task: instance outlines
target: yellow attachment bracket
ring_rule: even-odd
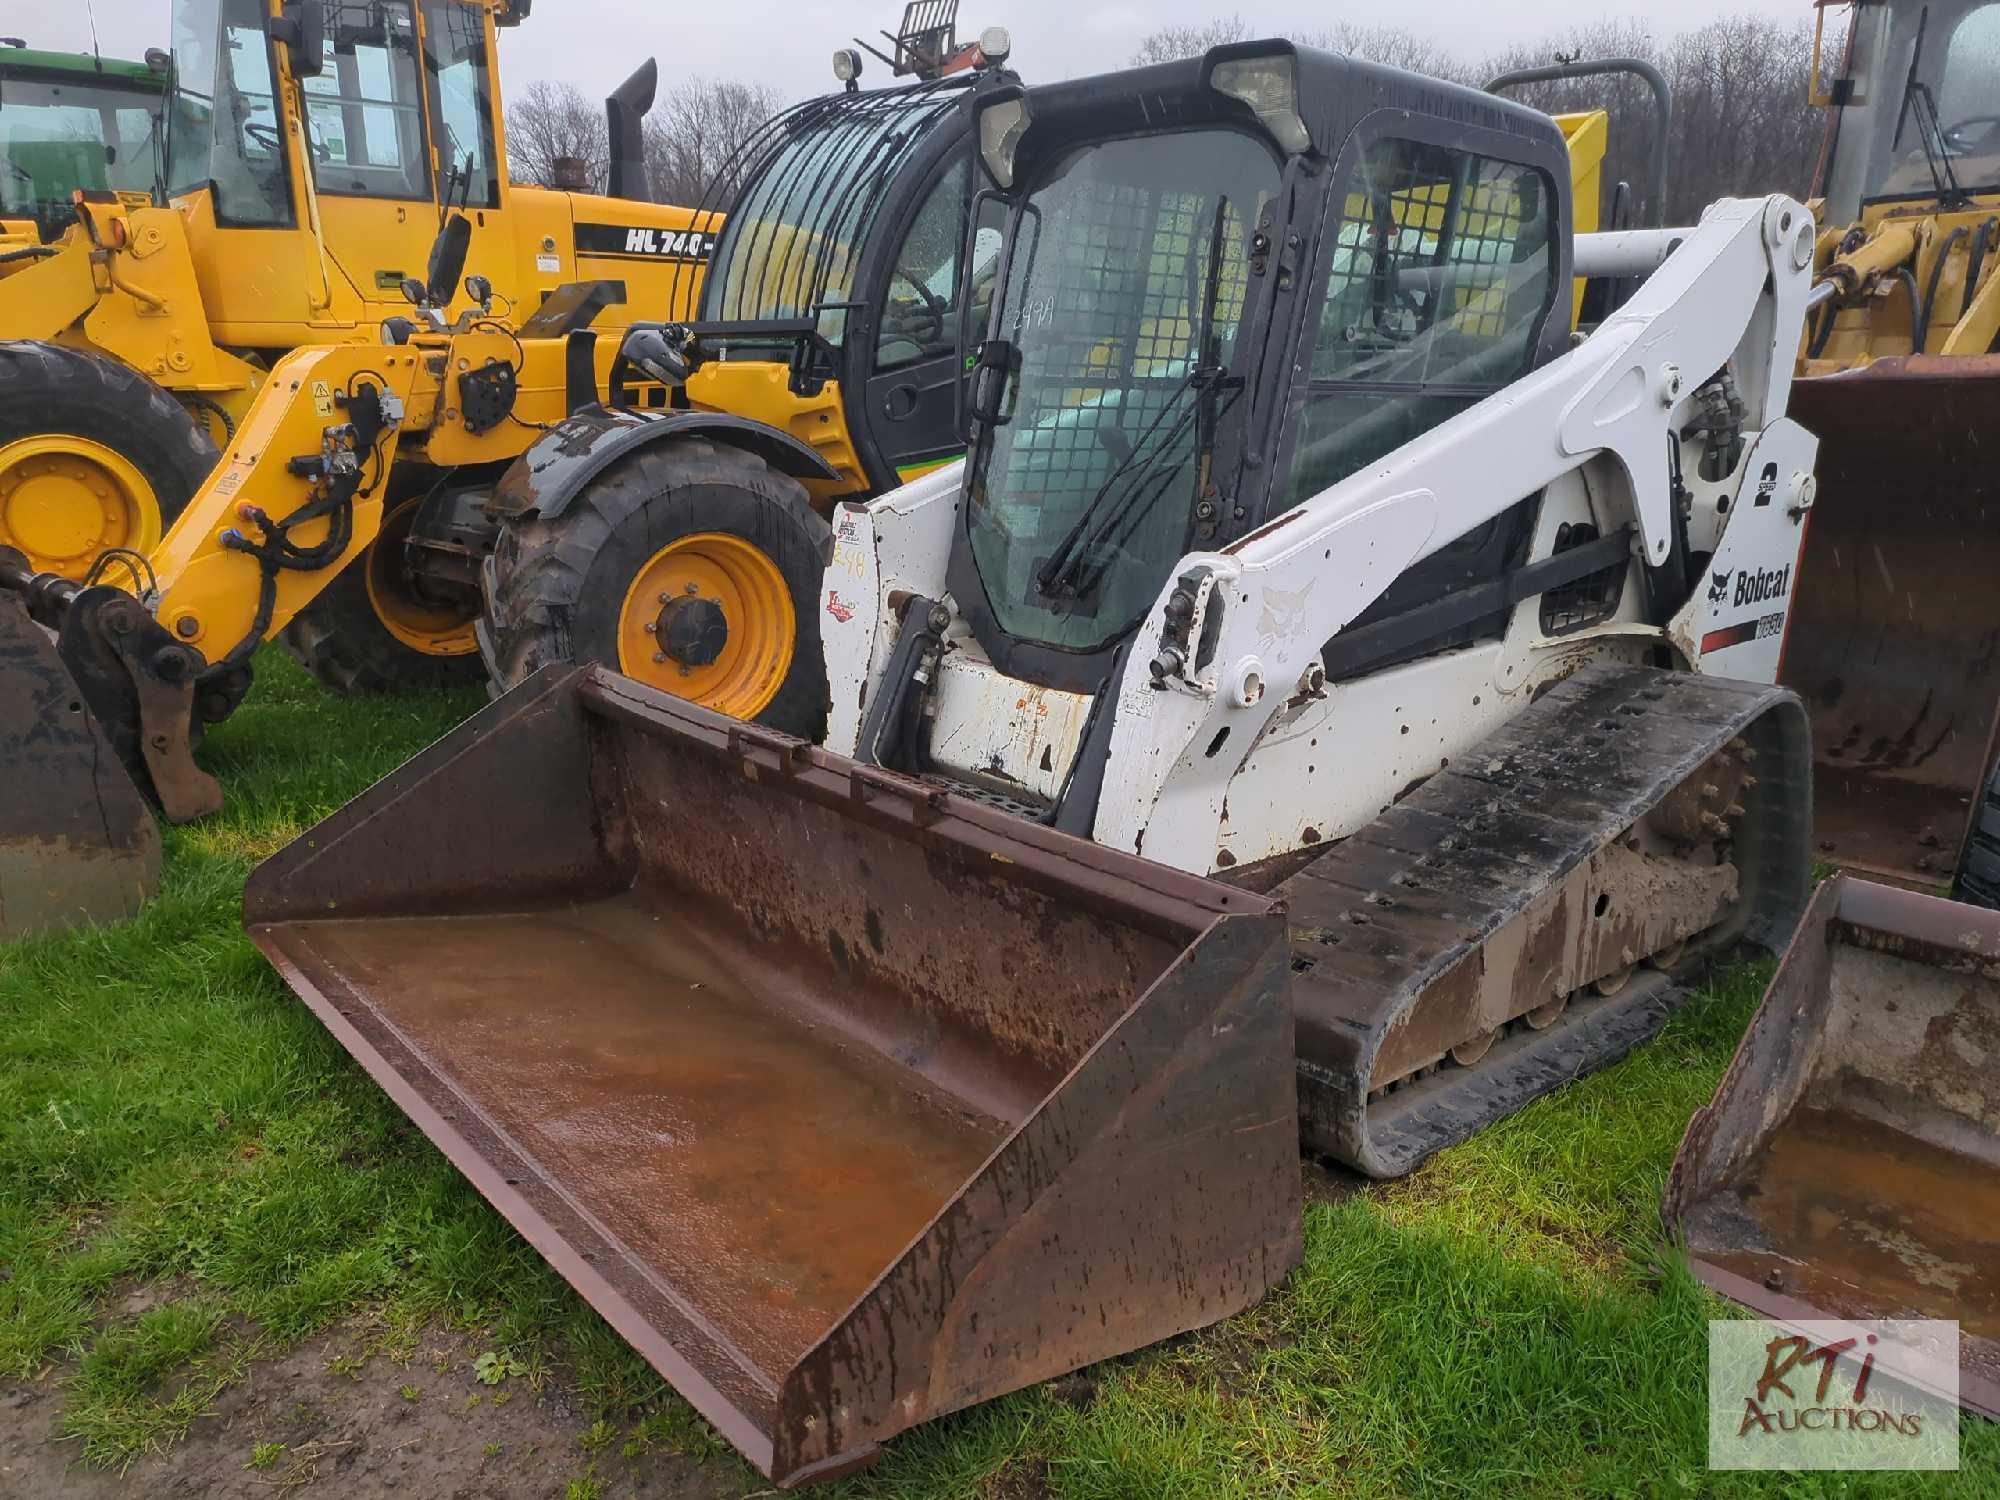
[[[176,638],[216,660],[243,639],[256,623],[263,573],[257,558],[228,546],[223,538],[233,530],[257,540],[261,533],[246,515],[251,506],[281,522],[324,495],[325,479],[293,472],[292,461],[348,453],[360,467],[361,481],[351,503],[352,525],[345,547],[324,568],[279,570],[274,608],[262,634],[275,635],[373,541],[382,526],[384,497],[401,433],[400,426],[386,426],[371,449],[355,447],[348,424],[348,400],[366,384],[381,390],[406,412],[430,397],[418,349],[377,346],[323,346],[297,349],[279,362],[262,388],[220,465],[178,520],[152,559],[162,592],[156,617]],[[334,518],[326,515],[299,523],[288,535],[294,546],[309,548],[328,538]]]

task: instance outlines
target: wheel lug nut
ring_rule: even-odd
[[[656,633],[658,627],[656,621],[647,621],[643,627],[644,631],[649,634]]]
[[[679,668],[679,675],[683,677],[689,676],[691,669],[686,664],[682,664]]]
[[[667,659],[666,655],[662,652],[656,652],[653,657],[653,661],[657,664],[663,664]]]
[[[658,602],[663,605],[669,602],[669,595],[663,592],[658,595]]]
[[[692,596],[699,592],[697,583],[691,581],[685,584],[684,592],[688,595]]]

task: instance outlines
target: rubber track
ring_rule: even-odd
[[[1575,673],[1450,767],[1278,888],[1292,909],[1293,1002],[1298,1016],[1301,1131],[1306,1148],[1376,1177],[1396,1176],[1561,1083],[1615,1060],[1659,1028],[1709,964],[1748,945],[1776,952],[1799,920],[1809,884],[1810,762],[1805,712],[1785,689],[1646,668],[1598,664]],[[1447,1066],[1370,1104],[1367,1099],[1373,1059],[1386,1033],[1426,989],[1601,847],[1617,837],[1739,734],[1757,750],[1757,778],[1732,850],[1742,879],[1736,918],[1668,974],[1644,969],[1611,999],[1575,999],[1560,1021],[1543,1031],[1516,1030],[1471,1068]],[[1358,918],[1369,932],[1365,943],[1320,940]]]

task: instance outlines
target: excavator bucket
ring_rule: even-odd
[[[2000,1417],[2000,1016],[2000,914],[1841,875],[1821,884],[1713,1101],[1694,1117],[1671,1170],[1664,1211],[1702,1279],[1736,1301],[1775,1319],[1934,1318],[1959,1321],[1961,1403]]]
[[[130,916],[158,887],[162,842],[154,818],[94,718],[58,654],[54,638],[31,620],[19,598],[0,590],[0,776],[0,941],[83,922],[115,920]]]
[[[259,867],[245,892],[248,931],[318,1017],[533,1245],[761,1471],[787,1486],[861,1465],[887,1437],[920,1421],[1221,1318],[1255,1302],[1294,1265],[1300,1248],[1296,1099],[1284,914],[1274,902],[1107,850],[659,694],[600,668],[547,668]]]
[[[1904,884],[1942,888],[1950,883],[1995,756],[2000,724],[2000,612],[1993,595],[2000,572],[2000,482],[1984,445],[2000,432],[2000,357],[1887,357],[1851,371],[1800,379],[1793,384],[1788,413],[1820,437],[1817,499],[1810,516],[1780,678],[1804,699],[1813,722],[1817,834],[1822,850],[1844,866]]]

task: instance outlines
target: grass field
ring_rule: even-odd
[[[477,1379],[527,1392],[562,1392],[574,1413],[570,1500],[627,1494],[654,1454],[691,1456],[714,1490],[757,1489],[756,1479],[560,1281],[397,1112],[271,973],[240,932],[239,893],[250,866],[472,710],[480,699],[333,704],[269,650],[252,701],[203,752],[231,798],[222,818],[170,832],[163,895],[135,922],[0,948],[0,1382],[53,1388],[69,1460],[114,1471],[173,1444],[202,1442],[213,1404],[270,1359],[333,1326],[365,1328],[388,1382],[430,1329],[451,1328],[484,1352]],[[1705,1320],[1723,1311],[1661,1245],[1656,1212],[1663,1175],[1690,1112],[1707,1099],[1756,1000],[1763,974],[1741,970],[1701,997],[1638,1056],[1549,1098],[1391,1187],[1315,1194],[1304,1265],[1278,1294],[1230,1324],[920,1429],[844,1492],[901,1496],[1556,1495],[2000,1495],[2000,1429],[1969,1419],[1957,1476],[1729,1476],[1704,1469]],[[253,1471],[277,1455],[261,1443],[241,1455]]]

